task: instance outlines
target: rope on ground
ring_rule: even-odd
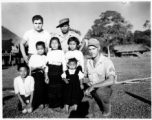
[[[146,80],[151,80],[151,77],[146,77],[148,78],[139,78],[131,79],[123,81],[118,82],[117,80],[115,83],[116,84],[126,84],[139,83]]]

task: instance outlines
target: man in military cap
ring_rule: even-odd
[[[73,31],[70,31],[69,18],[63,18],[65,19],[61,19],[59,22],[59,25],[55,28],[60,28],[61,30],[62,31],[56,34],[55,33],[55,37],[59,37],[61,43],[62,49],[65,53],[66,52],[68,51],[68,46],[67,42],[69,38],[73,36],[78,38],[80,43],[81,43],[81,48],[80,46],[79,50],[82,50],[85,45],[85,41],[81,39],[81,36]]]
[[[85,73],[86,79],[83,81],[87,83],[86,88],[87,88],[85,92],[86,95],[90,95],[94,98],[90,105],[90,107],[91,105],[94,109],[95,103],[98,104],[98,105],[102,111],[102,115],[105,116],[109,116],[111,112],[110,112],[111,110],[110,99],[112,92],[111,86],[115,83],[115,69],[112,61],[108,58],[104,56],[100,53],[100,43],[97,39],[93,39],[93,38],[88,41],[88,50],[91,57],[91,58],[87,60],[86,68]],[[87,116],[92,115],[90,114],[94,112],[95,111],[88,111],[91,113]]]

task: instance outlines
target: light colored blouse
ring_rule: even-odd
[[[20,94],[25,96],[26,97],[32,94],[30,93],[34,91],[34,78],[31,76],[27,76],[24,81],[23,83],[23,81],[21,77],[22,76],[19,76],[14,79],[14,84],[15,94],[21,93]]]
[[[39,55],[35,54],[31,56],[29,60],[29,67],[42,67],[40,66],[45,67],[46,67],[46,56],[44,55]]]
[[[67,70],[66,69],[66,64],[64,52],[61,50],[52,50],[48,52],[46,58],[46,63],[54,65],[59,65],[57,66],[62,65],[63,67],[63,71]],[[45,71],[48,72],[48,66]]]

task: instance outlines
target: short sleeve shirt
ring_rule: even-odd
[[[21,77],[22,76],[19,76],[14,79],[14,84],[15,94],[19,94],[18,93],[27,97],[28,96],[32,93],[31,92],[35,91],[34,90],[34,78],[32,76],[28,76],[26,77],[24,83],[23,81]]]
[[[39,67],[41,66],[45,67],[46,65],[46,56],[44,55],[32,55],[29,60],[29,67]]]
[[[76,33],[72,31],[69,31],[67,35],[65,37],[62,32],[61,32],[54,34],[54,37],[58,37],[59,38],[61,43],[62,49],[65,53],[68,51],[68,43],[67,43],[69,38],[73,36],[78,38],[81,43],[81,36]]]
[[[53,51],[49,51],[47,54],[46,59],[46,63],[56,65],[62,65],[63,67],[63,71],[67,70],[66,69],[66,66],[65,55],[63,51],[61,50],[51,50]],[[47,69],[46,72],[48,71]]]
[[[89,76],[90,81],[90,85],[91,83],[92,85],[103,81],[105,80],[111,75],[115,76],[115,69],[112,61],[108,58],[102,55],[100,55],[99,61],[97,63],[95,67],[94,68],[93,61],[94,60],[88,59],[87,61],[87,65],[85,73]]]
[[[36,47],[36,43],[39,41],[43,41],[45,43],[46,47],[50,46],[48,44],[51,38],[51,36],[47,31],[43,30],[43,31],[39,33],[37,32],[33,29],[31,30],[30,30],[26,32],[25,33],[23,37],[24,40],[27,41],[29,47],[28,52],[28,53],[33,54],[37,54]]]

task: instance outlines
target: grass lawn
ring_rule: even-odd
[[[124,84],[114,85],[113,88],[113,92],[111,100],[112,108],[111,114],[108,118],[151,118],[151,81],[149,80],[144,82],[131,84]],[[48,107],[42,110],[40,109],[35,110],[32,114],[26,114],[24,115],[17,111],[17,97],[13,95],[15,94],[10,92],[10,90],[13,90],[13,81],[14,77],[18,76],[17,72],[16,67],[10,67],[12,68],[2,70],[3,90],[3,117],[6,118],[63,118],[67,117],[64,113],[56,112],[55,111],[51,112]],[[112,60],[116,69],[116,72],[118,77],[118,81],[121,81],[129,79],[138,78],[150,77],[151,75],[151,68],[150,57],[144,58],[112,58]],[[74,116],[83,118],[85,116],[82,114],[86,114],[87,112],[79,110],[81,111],[81,116]],[[103,118],[100,113],[100,112],[97,111],[97,113],[96,117]],[[83,108],[87,108],[87,103],[83,101]]]

